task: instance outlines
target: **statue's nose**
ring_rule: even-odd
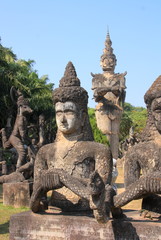
[[[65,114],[62,114],[61,116],[61,120],[62,124],[64,122],[66,122]]]

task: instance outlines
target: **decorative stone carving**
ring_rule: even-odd
[[[36,157],[35,164],[34,181],[33,192],[30,205],[33,212],[39,212],[45,203],[44,198],[45,194],[50,190],[54,190],[53,192],[51,201],[53,205],[60,208],[64,211],[80,211],[93,209],[94,215],[99,222],[106,222],[108,219],[111,206],[112,198],[115,192],[110,185],[112,176],[112,158],[110,150],[107,146],[94,142],[91,127],[89,121],[87,110],[88,95],[86,91],[80,86],[80,82],[78,78],[73,64],[69,62],[66,67],[66,69],[63,77],[60,81],[59,87],[53,91],[53,100],[55,105],[56,117],[56,121],[58,129],[55,142],[44,146],[40,149]]]
[[[17,98],[17,107],[18,107],[17,111],[17,115],[13,130],[8,140],[6,134],[4,127],[1,131],[2,133],[3,148],[9,148],[13,147],[17,150],[18,156],[17,164],[16,167],[18,168],[24,164],[25,162],[26,153],[26,149],[24,145],[28,139],[28,137],[26,133],[27,129],[27,120],[26,116],[32,113],[32,111],[30,107],[29,106],[28,100],[24,98],[22,94],[19,90],[17,92],[12,86],[11,92],[16,92]]]
[[[144,96],[145,102],[147,105],[148,117],[145,129],[144,130],[141,135],[140,142],[129,149],[125,156],[125,163],[124,167],[125,175],[125,184],[126,190],[122,193],[114,197],[114,206],[120,207],[126,204],[132,200],[139,198],[145,198],[143,202],[144,207],[149,210],[154,211],[159,211],[161,214],[161,201],[160,197],[153,196],[153,194],[161,194],[161,76],[159,76],[154,82]],[[155,200],[155,208],[153,203]]]
[[[125,78],[126,72],[121,74],[113,73],[116,65],[116,57],[113,53],[112,44],[109,33],[108,33],[106,38],[104,51],[101,59],[100,64],[103,70],[103,74],[92,74],[93,77],[92,82],[92,88],[95,101],[98,102],[96,109],[96,113],[97,127],[101,130],[103,134],[107,135],[112,153],[113,157],[116,159],[118,158],[119,140],[119,130],[121,118],[123,110],[123,106],[125,98],[125,88],[126,90],[125,82]]]
[[[36,151],[35,150],[31,143],[29,138],[27,134],[28,121],[27,120],[27,115],[29,115],[32,113],[32,109],[29,107],[29,103],[27,99],[25,99],[20,91],[15,89],[13,86],[11,89],[11,96],[13,101],[14,101],[16,96],[17,98],[17,115],[15,123],[13,129],[8,139],[7,137],[6,130],[5,128],[1,129],[3,147],[7,149],[13,148],[16,149],[17,153],[18,153],[18,157],[16,165],[16,172],[10,173],[12,174],[0,176],[0,184],[5,183],[14,182],[21,182],[25,180],[25,179],[29,179],[33,174],[33,170]],[[28,163],[26,159],[28,153],[30,160]]]

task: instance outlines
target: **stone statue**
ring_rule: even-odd
[[[54,190],[52,196],[52,203],[55,207],[59,207],[64,211],[86,211],[92,209],[96,218],[100,222],[106,222],[109,217],[109,213],[111,206],[108,204],[111,202],[112,196],[115,192],[110,185],[112,177],[112,158],[110,150],[108,147],[93,141],[93,137],[87,111],[88,93],[80,86],[80,82],[78,78],[73,64],[69,62],[66,67],[64,75],[60,82],[59,88],[58,88],[53,91],[53,100],[55,105],[56,117],[56,121],[58,129],[55,141],[42,147],[38,152],[35,162],[33,194],[32,194],[30,206],[33,212],[39,212],[42,208],[44,204],[43,200],[46,193],[50,190]]]
[[[25,165],[25,159],[27,150],[25,146],[26,145],[28,145],[27,126],[27,115],[31,114],[32,113],[32,109],[29,107],[29,103],[27,99],[25,99],[20,91],[15,89],[13,86],[11,89],[11,93],[13,97],[13,92],[16,96],[17,94],[17,115],[13,130],[12,131],[12,132],[8,139],[7,137],[5,129],[6,128],[1,129],[2,137],[3,147],[8,149],[12,147],[13,147],[17,150],[18,156],[16,167],[18,170],[24,163]]]
[[[126,190],[122,193],[114,197],[114,204],[116,207],[120,207],[126,204],[132,200],[139,198],[143,198],[143,204],[142,208],[152,211],[161,212],[161,198],[157,195],[152,194],[161,194],[161,76],[159,76],[152,85],[146,93],[144,97],[145,102],[147,105],[148,117],[147,121],[146,126],[141,135],[140,142],[135,145],[128,150],[125,156],[125,163],[124,167],[125,177],[125,184]]]
[[[98,103],[96,107],[96,115],[97,125],[101,132],[106,135],[109,141],[113,157],[116,159],[118,158],[119,140],[119,131],[121,118],[123,110],[123,106],[125,98],[125,88],[126,90],[125,82],[125,78],[126,72],[122,74],[115,74],[114,71],[116,64],[116,57],[113,53],[112,44],[109,33],[108,34],[105,43],[105,47],[104,52],[101,58],[100,64],[103,70],[103,74],[92,74],[93,77],[92,82],[92,89],[94,92],[94,99]]]

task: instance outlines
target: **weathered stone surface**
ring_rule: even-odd
[[[26,240],[73,240],[77,239],[90,240],[138,240],[136,239],[145,240],[157,240],[161,239],[161,221],[144,220],[135,213],[130,213],[131,220],[111,220],[105,224],[99,224],[93,217],[87,216],[66,215],[46,213],[42,214],[36,214],[29,212],[25,212],[13,215],[10,220],[10,240],[19,240],[17,239]]]
[[[25,207],[29,207],[30,198],[33,184],[28,182],[21,182],[17,183],[4,183],[3,186],[3,204],[6,205],[10,205],[16,207],[20,207],[24,206]]]

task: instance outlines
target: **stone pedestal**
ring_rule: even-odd
[[[4,183],[3,186],[3,203],[4,205],[8,205],[16,207],[29,207],[30,198],[32,190],[32,187],[33,183],[25,182],[20,182],[18,183]]]
[[[10,240],[19,240],[17,239],[26,240],[150,240],[157,240],[161,239],[161,221],[158,221],[158,219],[150,220],[146,220],[142,218],[137,214],[130,213],[129,218],[122,220],[111,220],[105,224],[99,224],[93,217],[89,216],[69,215],[65,215],[58,213],[54,213],[48,212],[41,214],[35,214],[29,211],[13,215],[10,220]]]

